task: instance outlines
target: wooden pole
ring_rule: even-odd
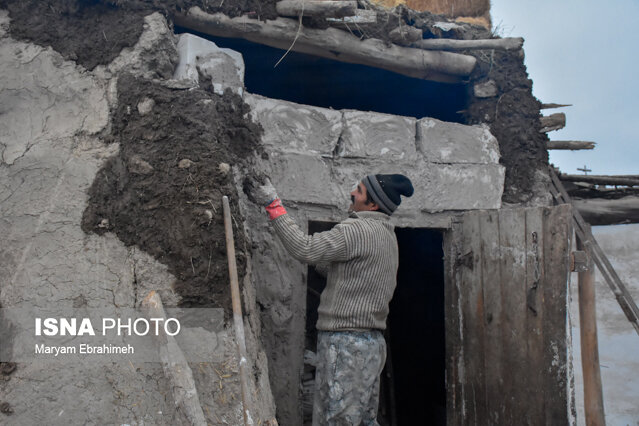
[[[239,286],[237,271],[232,223],[229,201],[227,196],[223,196],[223,204],[225,231],[228,263],[232,302],[234,325],[236,337],[238,344],[238,350],[240,359],[239,366],[244,422],[245,425],[253,425],[248,406],[249,397],[248,384],[247,359],[245,337],[240,299]]]
[[[568,107],[572,106],[572,104],[566,104],[548,103],[542,103],[540,109],[553,109],[557,108]]]
[[[547,144],[547,149],[558,150],[579,150],[594,149],[596,144],[595,142],[587,141],[549,141]]]
[[[183,411],[191,425],[206,425],[207,423],[201,407],[197,391],[191,370],[183,353],[179,347],[175,338],[160,332],[156,338],[160,359],[162,363],[164,373],[171,386],[175,405]],[[141,304],[142,307],[149,318],[166,318],[166,316],[160,296],[157,292],[151,291]]]
[[[220,13],[211,15],[196,7],[191,7],[187,13],[174,15],[174,24],[214,36],[242,38],[254,42],[286,50],[290,50],[331,59],[343,62],[360,64],[379,68],[416,78],[453,83],[459,82],[473,71],[477,60],[472,56],[449,52],[433,51],[403,47],[392,44],[388,45],[381,40],[372,38],[363,40],[347,32],[335,28],[315,29],[301,26],[297,20],[281,17],[265,22],[243,16],[232,18]]]
[[[323,0],[319,1],[315,0],[283,0],[276,3],[276,10],[278,14],[282,16],[297,17],[301,14],[308,17],[323,17],[340,18],[355,15],[357,7],[357,1],[327,1]]]
[[[590,252],[588,254],[588,270],[578,273],[578,285],[582,365],[584,388],[584,396],[585,418],[587,426],[605,426],[605,420],[598,348],[597,326],[596,321],[596,307],[594,263]],[[576,238],[578,250],[586,250],[584,243],[578,235]]]
[[[639,197],[635,196],[627,196],[622,198],[616,199],[590,198],[586,199],[573,199],[573,204],[582,216],[592,226],[603,225],[639,223]]]
[[[517,50],[522,48],[524,42],[523,38],[503,38],[500,39],[466,40],[446,39],[430,39],[418,40],[410,46],[428,50],[493,50]]]
[[[579,182],[583,182],[601,185],[609,185],[632,186],[639,186],[639,178],[629,178],[620,176],[608,175],[579,175],[563,174],[563,173],[559,175],[559,179],[563,181]]]

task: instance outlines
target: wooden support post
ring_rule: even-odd
[[[473,72],[477,60],[472,56],[449,52],[433,51],[403,47],[392,44],[389,46],[383,41],[376,39],[361,40],[356,36],[336,28],[316,29],[301,26],[297,20],[281,17],[264,22],[243,16],[232,18],[220,13],[212,15],[204,12],[197,7],[193,7],[185,14],[177,14],[173,17],[176,25],[215,36],[243,38],[250,41],[286,50],[290,50],[340,61],[376,67],[412,77],[443,82],[458,83]]]
[[[547,149],[551,150],[577,150],[594,149],[596,144],[595,142],[587,141],[549,141],[547,144]]]
[[[524,42],[523,38],[504,38],[500,39],[468,40],[444,39],[425,39],[414,42],[411,46],[429,50],[493,50],[518,50],[522,48]]]
[[[323,17],[340,18],[355,15],[357,7],[357,1],[327,1],[323,0],[319,1],[315,0],[283,0],[276,3],[276,11],[280,16],[297,17],[301,14],[308,17]]]
[[[599,360],[596,315],[594,262],[589,252],[588,257],[588,270],[578,273],[578,284],[582,365],[584,388],[584,402],[586,426],[605,426],[605,420]],[[586,250],[584,243],[577,235],[577,250]]]
[[[227,196],[223,196],[223,202],[224,220],[227,252],[232,302],[234,325],[237,343],[238,343],[240,380],[244,420],[244,425],[254,425],[250,415],[248,403],[249,402],[248,379],[247,363],[248,361],[246,347],[241,305],[240,301],[239,284],[238,279],[232,223],[229,201]]]
[[[206,425],[207,423],[202,410],[192,373],[187,361],[175,338],[160,332],[156,339],[160,359],[162,363],[164,373],[170,384],[172,391],[175,405],[184,412],[191,425]],[[141,304],[142,307],[149,318],[166,318],[166,316],[160,296],[157,292],[151,291]]]

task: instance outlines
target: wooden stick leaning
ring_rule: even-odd
[[[244,421],[244,425],[253,425],[248,406],[249,397],[247,371],[247,355],[241,305],[236,261],[235,256],[235,249],[229,200],[227,196],[222,197],[223,204],[225,233],[231,292],[234,324],[235,333],[238,345],[238,350],[240,359],[239,364],[239,368]]]
[[[575,227],[575,231],[588,251],[611,290],[615,296],[622,310],[639,335],[639,309],[633,299],[627,288],[621,280],[603,251],[590,231],[587,224],[580,213],[577,208],[573,208],[573,218]],[[553,197],[560,203],[574,204],[553,168],[549,166],[549,174],[551,178],[552,185],[550,187]]]
[[[174,399],[175,405],[184,412],[187,418],[192,425],[208,425],[201,407],[192,372],[184,355],[179,347],[175,338],[160,332],[157,337],[158,350],[164,373],[170,383]],[[143,300],[141,305],[146,315],[150,318],[166,318],[166,316],[160,296],[157,292],[151,291],[147,297]]]
[[[593,426],[605,426],[605,419],[599,357],[596,315],[595,274],[593,257],[588,253],[588,270],[578,273],[579,312],[581,344],[582,367],[584,387],[584,401],[586,424]],[[581,238],[576,236],[577,250],[587,250]],[[590,233],[590,225],[586,230]]]

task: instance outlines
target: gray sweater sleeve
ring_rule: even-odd
[[[297,259],[303,262],[315,265],[322,263],[338,262],[349,260],[349,252],[344,231],[340,223],[330,230],[309,235],[304,234],[288,214],[285,214],[271,221],[275,231],[279,236],[288,252]]]

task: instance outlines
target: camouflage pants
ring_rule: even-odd
[[[318,332],[314,403],[313,412],[313,426],[336,425],[379,425],[376,421],[379,397],[380,376],[386,360],[386,344],[382,332],[375,330],[370,331]]]

